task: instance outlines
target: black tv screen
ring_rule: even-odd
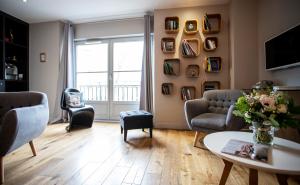
[[[300,65],[300,25],[297,26],[275,37],[266,42],[265,43],[266,65],[266,69],[268,70],[272,70],[285,68]]]

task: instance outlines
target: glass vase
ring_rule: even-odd
[[[274,134],[274,130],[275,130],[273,126],[269,124],[265,124],[261,123],[262,124],[254,123],[253,124],[251,128],[253,132],[253,139],[254,143],[268,145],[273,145]]]

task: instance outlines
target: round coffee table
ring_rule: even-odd
[[[274,137],[274,144],[271,148],[268,155],[268,163],[266,163],[249,159],[236,156],[223,153],[221,151],[230,139],[234,139],[253,143],[252,137],[253,135],[252,133],[242,132],[238,132],[227,131],[221,132],[214,133],[207,135],[204,139],[204,143],[208,150],[223,159],[225,165],[221,179],[219,185],[225,185],[229,174],[233,164],[236,164],[250,168],[249,179],[249,184],[258,185],[258,174],[257,170],[267,171],[268,172],[275,173],[278,181],[280,185],[287,185],[287,181],[288,175],[300,175],[300,144],[280,138]]]

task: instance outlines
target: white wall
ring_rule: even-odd
[[[231,49],[230,53],[231,61],[231,88],[236,89],[248,89],[258,81],[258,63],[257,56],[258,58],[257,39],[257,4],[256,0],[232,0],[230,6],[230,43]]]
[[[75,33],[75,39],[80,39],[99,38],[112,37],[119,36],[123,36],[135,34],[143,34],[144,32],[144,19],[142,18],[137,18],[133,19],[128,19],[111,21],[97,22],[88,23],[76,24],[75,27],[76,32]]]
[[[221,5],[219,6],[214,6],[198,7],[173,9],[155,10],[154,15],[154,32],[155,54],[154,71],[155,77],[154,84],[155,90],[154,95],[155,127],[160,128],[187,129],[187,124],[184,115],[184,102],[181,98],[180,90],[182,86],[196,86],[196,96],[198,99],[201,95],[202,83],[207,80],[214,81],[220,81],[223,89],[229,88],[229,42],[228,19],[228,5]],[[202,18],[206,13],[210,14],[217,13],[221,14],[222,19],[221,26],[221,31],[217,34],[203,35],[201,30]],[[199,56],[195,58],[186,58],[182,57],[180,47],[181,40],[188,38],[199,38],[201,47]],[[222,72],[215,74],[210,74],[205,72],[203,65],[205,58],[209,56],[218,56],[222,58]],[[167,76],[163,74],[163,60],[170,58],[180,58],[180,76]],[[164,29],[165,23],[164,24],[165,18],[170,16],[178,16],[180,21],[180,26],[178,34],[167,34]],[[173,54],[164,54],[161,49],[161,39],[164,37],[176,37],[176,52]],[[183,25],[187,19],[196,19],[199,21],[200,31],[195,35],[187,35],[183,33]],[[208,36],[214,36],[218,38],[218,48],[213,52],[205,52],[202,45],[203,39]],[[200,78],[187,78],[185,74],[186,67],[190,64],[198,64],[200,68]],[[174,84],[174,93],[171,95],[162,95],[161,90],[161,83],[170,82]]]
[[[265,71],[265,60],[264,43],[269,39],[280,34],[288,29],[300,24],[300,0],[259,0],[258,19],[258,50],[259,72],[259,80],[272,80],[276,81],[279,85],[300,86],[300,66],[293,68],[274,71]]]
[[[58,22],[50,22],[44,23],[30,24],[29,31],[30,36],[29,45],[30,45],[29,52],[29,90],[34,91],[40,91],[46,93],[48,97],[50,113],[50,119],[52,118],[54,109],[56,93],[58,76],[59,60],[59,55],[60,33],[60,29],[62,29],[62,23]],[[45,52],[47,56],[47,61],[43,63],[40,62],[40,52]]]

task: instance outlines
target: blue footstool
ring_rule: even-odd
[[[150,113],[145,111],[141,111],[130,111],[120,112],[120,116],[121,132],[122,135],[124,129],[124,140],[126,143],[127,137],[127,131],[133,129],[142,129],[144,132],[144,128],[149,128],[150,136],[150,138],[152,138],[153,120],[153,115]]]

